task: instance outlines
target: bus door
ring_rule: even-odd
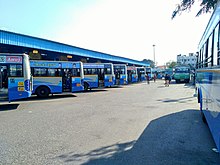
[[[139,69],[138,74],[138,80],[140,83],[141,79],[141,71]]]
[[[8,66],[5,64],[0,64],[0,100],[6,100],[8,97]]]
[[[73,77],[72,70],[70,69],[63,69],[62,80],[62,86],[63,92],[71,92],[72,90],[72,75]]]
[[[116,85],[119,85],[120,83],[120,70],[118,69],[116,69],[115,73]]]
[[[131,83],[132,81],[132,71],[130,70],[127,71],[128,79],[128,83]]]
[[[104,79],[105,75],[104,72],[104,68],[99,68],[98,71],[98,86],[100,87],[104,87]]]

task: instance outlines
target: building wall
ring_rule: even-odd
[[[177,64],[186,65],[190,65],[194,67],[196,66],[196,61],[197,57],[196,59],[196,54],[191,53],[190,52],[188,56],[184,55],[177,55]]]

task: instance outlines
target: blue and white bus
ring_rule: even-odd
[[[115,77],[113,71],[113,64],[111,63],[83,63],[84,75],[84,90],[93,89],[91,88],[105,87],[109,87],[114,85]]]
[[[5,54],[1,53],[0,56],[0,100],[8,100],[9,102],[15,100],[30,97],[32,92],[32,80],[30,66],[29,56],[25,54]]]
[[[136,83],[138,81],[137,68],[134,66],[127,66],[128,81],[128,83]]]
[[[50,93],[51,94],[59,94],[65,92],[72,92],[81,91],[84,89],[82,84],[84,76],[83,71],[83,66],[82,62],[62,61],[51,61],[35,60],[31,60],[30,62],[31,66],[31,70],[33,77],[33,94],[35,94],[39,97],[48,97]]]
[[[123,85],[128,84],[128,81],[127,68],[126,64],[113,64],[115,77],[115,85]]]
[[[211,17],[200,41],[198,49],[199,49],[198,53],[196,75],[196,85],[198,100],[200,104],[200,108],[203,119],[203,121],[207,122],[216,145],[218,151],[220,151],[220,2],[219,0]]]
[[[146,68],[144,67],[137,67],[137,71],[138,79],[139,82],[147,80],[146,79]]]

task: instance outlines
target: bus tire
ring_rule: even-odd
[[[207,124],[207,120],[206,119],[203,111],[202,102],[200,100],[200,110],[203,123]]]
[[[201,92],[198,92],[197,96],[197,100],[199,104],[201,102],[200,93]]]
[[[38,97],[44,98],[48,97],[50,93],[50,89],[48,87],[44,86],[41,86],[36,89],[36,93]]]
[[[88,91],[89,87],[89,85],[86,81],[84,84],[84,91]]]

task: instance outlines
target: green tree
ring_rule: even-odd
[[[154,68],[155,66],[154,62],[152,60],[148,59],[143,59],[142,62],[150,64],[150,67]]]
[[[172,20],[177,14],[181,15],[180,14],[185,11],[190,11],[190,10],[193,5],[195,1],[196,0],[180,0],[180,2],[177,6],[175,10],[173,11],[172,16]],[[201,14],[211,12],[215,7],[218,1],[219,0],[198,0],[200,1],[200,5],[201,7],[197,14],[196,15],[196,16],[200,16]]]
[[[167,62],[166,65],[168,68],[174,68],[177,64],[177,62],[173,61],[169,61],[171,62]]]

